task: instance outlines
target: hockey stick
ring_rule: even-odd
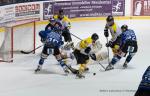
[[[66,66],[73,74],[77,74],[78,72],[79,71],[66,64]]]
[[[70,34],[77,38],[77,39],[82,40],[82,39],[75,35],[70,32]]]
[[[108,57],[108,65],[110,61],[109,58],[109,47],[107,47]],[[108,37],[106,37],[107,42],[108,44]]]
[[[98,63],[100,66],[101,64],[101,66],[105,71],[106,69],[99,61]]]
[[[44,45],[41,45],[36,48],[30,51],[22,51],[24,50],[20,51],[20,52],[24,54],[29,54],[33,52],[43,46]]]

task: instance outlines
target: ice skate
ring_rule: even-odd
[[[77,74],[78,72],[78,70],[73,68],[69,65],[66,65],[70,71],[74,74]]]
[[[76,74],[76,78],[80,78],[78,79],[82,78],[85,78],[85,76],[81,74],[77,73],[79,74]]]
[[[42,66],[40,65],[39,64],[36,70],[35,68],[35,73],[39,72],[40,70],[41,72]]]
[[[77,74],[76,73],[76,78],[84,78],[86,77],[82,74],[83,72],[79,70]]]
[[[123,65],[124,70],[125,69],[129,66],[125,63]]]

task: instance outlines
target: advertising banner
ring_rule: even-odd
[[[0,7],[1,11],[0,9],[0,26],[4,26],[5,24],[13,21],[14,22],[19,20],[23,20],[30,19],[40,18],[42,12],[39,11],[42,9],[41,5],[43,4],[39,2],[32,2],[30,3],[24,3],[16,4],[8,5]]]
[[[4,23],[5,22],[9,22],[14,20],[15,12],[14,6],[12,5],[8,5],[10,6],[2,6],[0,12],[0,24]]]
[[[43,16],[44,20],[46,20],[50,18],[52,16],[53,16],[54,11],[53,13],[54,10],[53,5],[54,2],[43,2]]]
[[[125,14],[125,0],[112,0],[112,15],[117,16],[124,16]]]
[[[150,16],[150,0],[133,0],[133,9],[132,7],[133,11],[133,16]]]
[[[63,9],[65,13],[65,16],[66,14],[69,18],[82,17],[91,17],[106,16],[111,15],[120,16],[124,16],[125,8],[125,0],[79,0],[77,1],[59,1],[54,3],[50,2],[52,3],[44,3],[43,5],[44,17],[43,15],[44,19],[43,17],[44,21],[48,17],[53,14],[57,13],[59,9]]]
[[[54,5],[54,12],[58,12],[59,9],[63,9],[66,15],[68,15],[69,18],[80,17],[92,17],[103,16],[110,15],[112,11],[111,4],[111,0],[100,1],[96,0],[84,0],[80,1],[72,1],[56,2]],[[109,6],[111,7],[108,7]]]
[[[26,19],[35,18],[40,18],[40,10],[41,6],[40,3],[36,2],[31,2],[33,3],[28,3],[16,4],[15,7],[15,19],[18,20]]]

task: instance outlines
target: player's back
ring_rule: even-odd
[[[134,41],[136,41],[136,36],[134,31],[130,29],[128,29],[128,30],[122,33],[122,42],[124,43],[129,40]]]
[[[123,36],[125,39],[136,40],[136,36],[134,31],[130,29],[127,30],[127,31],[123,33]]]
[[[91,37],[87,37],[89,38],[84,39],[77,44],[76,48],[79,50],[84,49],[92,44],[92,40]]]
[[[55,47],[60,47],[62,43],[62,38],[60,34],[56,32],[50,32],[47,36],[47,44],[51,44]]]

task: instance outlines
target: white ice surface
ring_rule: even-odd
[[[68,76],[64,76],[63,70],[58,64],[54,57],[50,56],[45,62],[43,67],[43,71],[39,74],[34,74],[34,70],[37,66],[38,62],[40,58],[40,53],[42,49],[37,49],[36,54],[20,55],[14,55],[14,63],[5,63],[0,62],[0,96],[132,96],[135,94],[135,90],[137,89],[140,82],[143,74],[145,70],[149,65],[150,60],[148,60],[150,55],[150,29],[149,24],[150,26],[150,20],[121,20],[117,21],[119,25],[128,24],[130,28],[134,29],[137,35],[138,42],[139,48],[137,53],[129,64],[129,68],[124,70],[122,69],[122,65],[125,59],[124,58],[119,62],[116,65],[114,70],[105,72],[102,67],[98,64],[95,63],[90,65],[89,64],[90,72],[85,74],[86,78],[84,79],[75,79],[75,76],[71,74]],[[100,40],[103,45],[102,51],[107,51],[107,48],[105,46],[106,40],[103,34],[103,29],[106,21],[101,20],[103,21],[73,22],[71,32],[81,38],[85,38],[89,36],[95,32],[99,34]],[[45,27],[43,26],[37,26],[37,32]],[[74,42],[77,43],[79,40],[72,36]],[[37,46],[41,44],[39,38],[37,38]],[[101,62],[104,66],[108,66],[106,60],[105,62]],[[110,59],[112,58],[112,54],[110,49]],[[95,76],[91,75],[95,72],[96,74]],[[74,67],[76,67],[74,63]]]

